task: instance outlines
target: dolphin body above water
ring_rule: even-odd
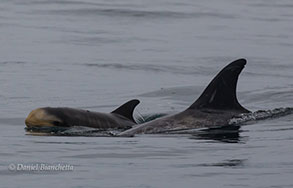
[[[50,127],[54,126],[61,127],[82,126],[103,129],[113,128],[122,129],[128,129],[135,125],[136,123],[133,117],[133,112],[135,107],[139,104],[139,100],[134,99],[127,102],[119,107],[115,110],[110,113],[90,112],[92,111],[70,108],[53,108],[49,107],[34,109],[36,110],[31,111],[27,118],[26,117],[25,123],[27,127]]]
[[[246,64],[246,59],[240,59],[231,63],[222,69],[210,83],[198,99],[188,108],[185,111],[175,114],[156,119],[152,121],[138,125],[117,135],[120,136],[132,136],[136,134],[145,134],[168,133],[174,132],[182,130],[187,130],[201,128],[211,128],[229,125],[229,120],[238,115],[251,112],[239,104],[236,94],[236,88],[239,75]]]

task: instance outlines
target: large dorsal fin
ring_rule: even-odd
[[[136,99],[132,99],[134,100],[131,100],[118,107],[118,108],[111,112],[112,113],[118,114],[134,122],[135,123],[136,123],[133,117],[133,112],[135,108],[140,102],[140,101]]]
[[[246,59],[238,59],[228,65],[220,71],[217,75],[210,83],[201,95],[188,109],[212,109],[231,110],[235,110],[243,112],[250,112],[240,105],[237,99],[236,92],[238,77],[244,67],[246,63]]]

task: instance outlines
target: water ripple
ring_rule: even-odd
[[[203,74],[210,71],[208,68],[198,67],[194,67],[178,65],[166,65],[146,64],[130,64],[110,63],[87,63],[89,64],[84,64],[85,66],[92,67],[102,68],[117,69],[136,70],[146,71],[159,72],[165,72],[181,74]]]
[[[101,16],[120,17],[148,18],[151,19],[157,18],[160,19],[164,18],[168,19],[172,19],[195,18],[203,18],[226,19],[234,19],[235,15],[223,13],[211,12],[184,12],[174,11],[162,10],[158,11],[144,10],[131,9],[123,8],[82,8],[74,9],[73,8],[69,9],[49,10],[44,11],[36,10],[33,12],[39,14],[57,15],[61,15],[84,16],[96,16],[103,15]]]

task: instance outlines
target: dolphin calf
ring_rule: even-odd
[[[135,125],[136,123],[133,117],[133,112],[135,107],[139,104],[139,100],[134,99],[127,102],[119,107],[115,110],[110,113],[91,112],[91,111],[79,109],[69,108],[53,108],[49,107],[34,109],[36,110],[31,111],[27,118],[26,117],[25,123],[27,127],[47,127],[56,126],[61,127],[82,126],[105,129],[110,128],[128,129]]]
[[[235,116],[245,113],[249,113],[250,111],[241,106],[238,101],[236,95],[236,88],[239,75],[244,67],[246,63],[246,59],[239,59],[229,64],[223,68],[209,84],[197,100],[188,108],[182,112],[172,115],[167,116],[145,123],[136,126],[119,134],[119,136],[132,136],[136,134],[142,134],[168,133],[180,130],[187,130],[201,128],[209,128],[228,125],[229,124],[229,120]]]

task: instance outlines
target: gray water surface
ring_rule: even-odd
[[[226,187],[289,188],[293,187],[293,115],[246,124],[230,134],[218,135],[204,134],[144,135],[130,138],[47,136],[29,136],[24,129],[24,119],[32,109],[45,106],[62,106],[88,109],[93,111],[110,112],[119,105],[132,98],[139,98],[141,102],[134,115],[178,112],[190,106],[218,71],[228,63],[238,58],[245,58],[249,61],[239,78],[238,97],[241,104],[252,111],[289,107],[293,107],[293,52],[293,2],[289,0],[275,1],[270,0],[236,1],[228,0],[216,1],[183,0],[179,2],[174,0],[127,1],[77,0],[2,0],[0,4],[0,125],[0,187],[104,187],[108,188],[125,187],[139,187],[143,188],[160,187]],[[9,170],[10,164],[47,165],[61,164],[74,166],[72,170],[58,171]]]

